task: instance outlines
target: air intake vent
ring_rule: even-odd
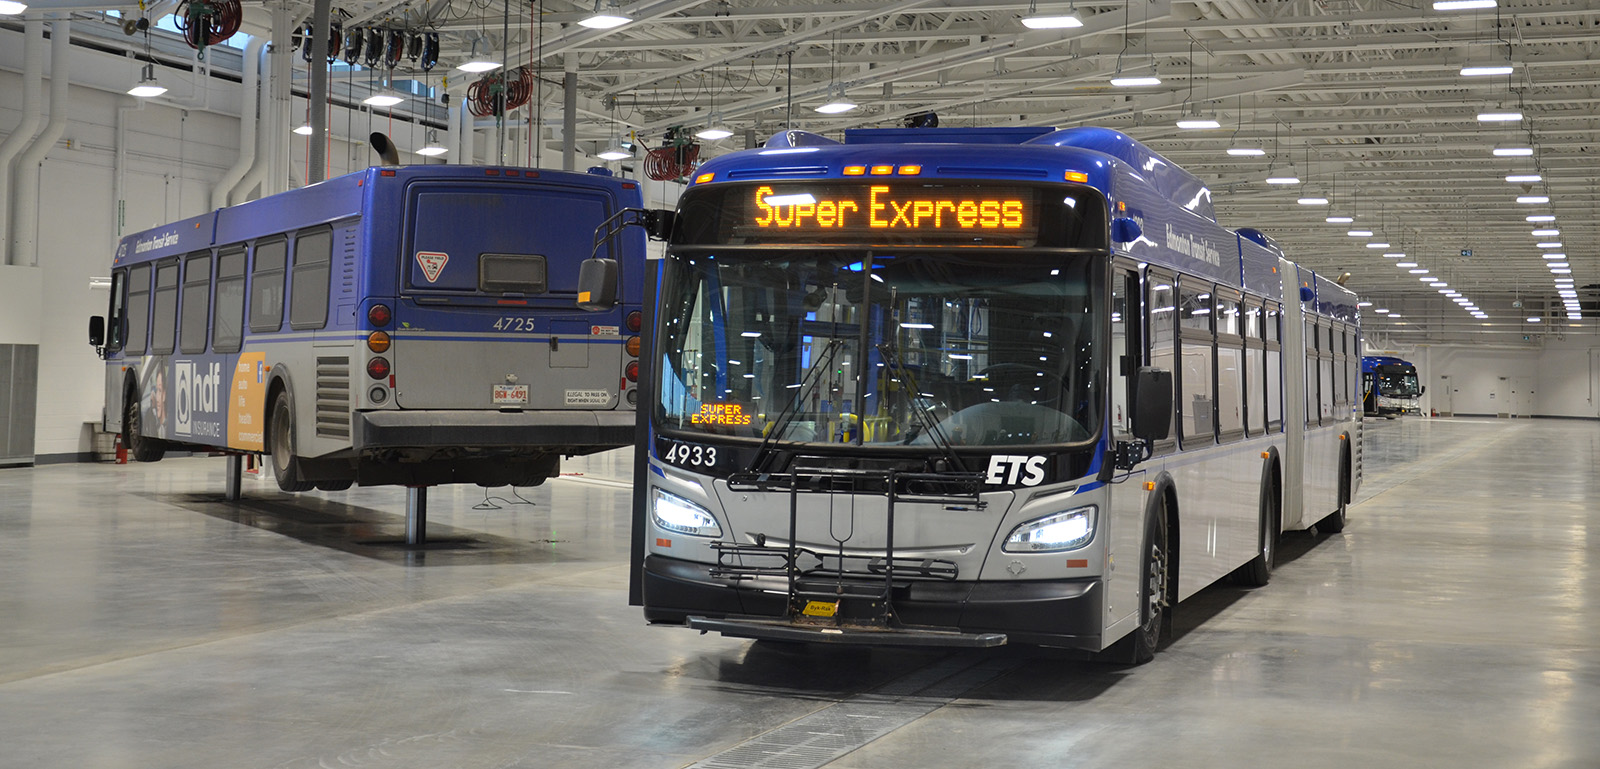
[[[316,434],[323,437],[350,438],[350,360],[348,356],[326,357],[318,356],[316,370]]]

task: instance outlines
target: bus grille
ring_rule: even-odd
[[[350,438],[350,360],[348,356],[330,357],[318,356],[316,370],[316,432],[318,436],[342,438]]]

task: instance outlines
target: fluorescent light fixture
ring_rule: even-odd
[[[1541,248],[1561,248],[1563,244],[1558,241],[1554,241],[1550,242],[1541,242],[1536,244],[1536,247]]]
[[[1567,268],[1552,268],[1551,271],[1554,274],[1571,274],[1571,269]]]
[[[449,151],[448,149],[436,143],[431,143],[426,146],[415,150],[415,154],[429,157],[442,155]]]
[[[1398,313],[1390,313],[1388,317],[1391,318],[1399,318],[1403,316]]]
[[[1397,262],[1396,265],[1399,268],[1407,268],[1416,267],[1419,265],[1414,262]]]
[[[609,161],[616,161],[631,158],[633,154],[619,147],[615,146],[607,149],[597,154],[597,157]]]
[[[15,15],[23,13],[28,7],[26,4],[12,0],[0,0],[0,15]]]
[[[1371,231],[1362,229],[1354,229],[1347,231],[1347,236],[1354,237],[1369,237],[1375,234]]]
[[[1368,307],[1372,306],[1372,302],[1360,301],[1358,303],[1358,307]]]
[[[1408,271],[1412,274],[1425,274],[1429,272],[1426,268],[1415,268]]]
[[[1497,4],[1497,0],[1435,0],[1432,6],[1434,10],[1443,11],[1494,8]]]
[[[1546,265],[1552,269],[1557,268],[1566,268],[1570,266],[1570,264],[1566,262],[1553,262]]]
[[[1160,85],[1162,81],[1156,75],[1144,75],[1142,76],[1116,76],[1110,79],[1111,85],[1118,87],[1140,87]]]
[[[593,29],[612,29],[630,23],[633,19],[622,10],[617,0],[596,0],[593,14],[577,22],[582,26]]]
[[[1557,218],[1553,215],[1530,215],[1524,218],[1529,222],[1540,223],[1553,222]]]
[[[1559,229],[1539,229],[1531,231],[1532,236],[1537,237],[1554,237],[1559,236],[1560,233]]]
[[[1582,316],[1578,313],[1569,312],[1567,317],[1571,320],[1580,320]]]
[[[1220,124],[1217,120],[1202,118],[1187,118],[1176,121],[1176,126],[1181,129],[1211,129],[1220,128]]]
[[[1227,148],[1227,154],[1231,156],[1261,156],[1265,155],[1265,150],[1260,148],[1241,146]]]
[[[1543,180],[1540,174],[1534,174],[1510,174],[1505,177],[1505,181],[1512,183],[1535,183]]]
[[[929,330],[934,328],[933,324],[925,323],[902,323],[899,325],[904,328],[923,330]]]
[[[1440,289],[1441,294],[1449,290],[1447,282],[1439,281],[1434,281],[1429,284],[1433,288]]]
[[[842,96],[822,105],[814,108],[814,111],[824,114],[837,114],[856,109],[858,105],[846,98]]]
[[[1365,243],[1365,247],[1371,249],[1382,249],[1389,248],[1391,244],[1384,242]]]
[[[1512,142],[1507,142],[1496,145],[1493,149],[1493,155],[1499,157],[1508,157],[1529,156],[1533,155],[1533,149],[1520,143]]]
[[[293,129],[292,133],[304,136],[310,136],[314,131],[308,122],[307,124],[303,124]]]
[[[696,137],[705,140],[712,141],[724,139],[732,136],[733,132],[721,127],[710,126],[697,132]]]
[[[1542,254],[1542,258],[1549,260],[1556,260],[1565,259],[1567,255],[1565,253],[1551,252]]]
[[[1435,276],[1427,275],[1425,274],[1419,277],[1419,281],[1425,283],[1431,283],[1437,279]],[[1423,270],[1424,274],[1427,270]]]
[[[460,70],[471,73],[479,73],[491,71],[499,68],[503,65],[499,62],[491,61],[485,58],[478,57],[462,63],[456,68]]]
[[[127,91],[128,94],[139,98],[151,98],[165,93],[168,89],[159,83],[154,71],[154,62],[146,64],[142,69],[138,83]]]
[[[1297,203],[1301,205],[1313,205],[1317,206],[1324,205],[1328,205],[1329,202],[1327,198],[1315,196],[1306,196],[1298,199]]]
[[[1376,308],[1373,312],[1380,314],[1387,314],[1391,311],[1385,308]]]
[[[1510,111],[1495,111],[1479,113],[1477,117],[1478,121],[1483,122],[1507,122],[1520,121],[1524,115],[1519,111]]]
[[[1275,168],[1268,171],[1265,181],[1269,184],[1283,185],[1292,184],[1297,184],[1301,181],[1291,166],[1288,168]]]
[[[1509,75],[1514,71],[1512,66],[1508,64],[1495,64],[1493,65],[1473,65],[1463,66],[1460,71],[1460,75],[1465,77],[1496,76]]]
[[[1064,15],[1051,15],[1034,14],[1023,17],[1021,21],[1024,26],[1030,29],[1062,29],[1083,27],[1083,22],[1075,15],[1070,14]]]
[[[1388,258],[1402,258],[1406,256],[1406,254],[1402,252],[1391,252],[1387,253],[1383,253],[1383,257]]]
[[[1525,195],[1516,197],[1517,204],[1541,204],[1549,202],[1549,197],[1544,195]]]
[[[380,92],[375,93],[363,100],[362,103],[376,107],[391,107],[401,103],[405,100],[405,97],[393,92]]]
[[[763,202],[771,206],[811,205],[816,203],[815,197],[809,193],[793,193],[795,194],[771,195],[764,198]]]
[[[1532,323],[1536,323],[1541,322],[1541,318],[1537,316],[1531,316],[1527,318],[1527,322]]]
[[[1330,216],[1325,218],[1325,222],[1329,223],[1344,224],[1353,223],[1353,217],[1343,216]]]

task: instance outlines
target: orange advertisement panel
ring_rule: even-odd
[[[264,427],[266,421],[264,411],[265,383],[266,370],[264,353],[243,353],[236,363],[229,391],[229,424],[228,447],[237,449],[260,451],[264,450]]]

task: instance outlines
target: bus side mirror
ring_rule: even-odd
[[[654,209],[645,211],[642,218],[647,235],[651,238],[660,241],[666,241],[670,239],[676,224],[676,212],[671,210]]]
[[[1140,367],[1137,373],[1135,383],[1135,401],[1132,415],[1134,436],[1143,441],[1152,442],[1168,439],[1171,425],[1173,402],[1173,376],[1171,371],[1152,367]]]
[[[1418,391],[1418,395],[1424,395],[1426,392],[1426,386],[1421,386]]]
[[[94,316],[89,319],[89,342],[91,346],[98,347],[103,346],[105,339],[105,318],[98,316]]]
[[[591,258],[583,261],[580,267],[577,306],[583,310],[593,312],[611,310],[617,303],[618,263],[614,259]]]
[[[1142,229],[1135,219],[1128,217],[1119,217],[1112,220],[1111,229],[1112,241],[1120,243],[1130,243],[1138,240],[1142,234]]]

